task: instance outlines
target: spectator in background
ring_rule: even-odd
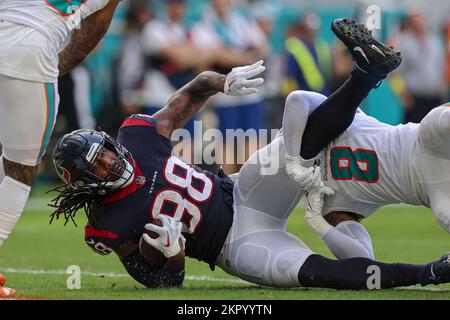
[[[208,67],[218,72],[228,73],[232,67],[251,64],[267,56],[268,44],[266,36],[254,20],[241,14],[233,9],[230,0],[211,0],[211,6],[204,11],[202,20],[193,27],[193,38],[197,46],[202,49],[213,50],[215,58]],[[260,93],[246,96],[233,97],[220,93],[213,97],[212,104],[218,116],[220,129],[224,137],[226,137],[226,129],[241,129],[245,131],[252,129],[258,130],[265,127],[265,108],[263,98]],[[235,144],[230,141],[225,142],[223,159],[227,159],[227,153],[237,155],[244,153],[248,147],[247,159],[249,153],[257,150],[257,141],[250,139],[236,147],[239,149],[231,149]],[[241,159],[234,158],[233,164],[228,163],[224,163],[223,168],[226,173],[230,174],[239,171]]]
[[[434,107],[439,105],[444,102],[445,90],[445,52],[440,40],[437,36],[428,31],[425,17],[420,13],[416,12],[409,15],[404,26],[404,30],[401,34],[396,36],[395,44],[402,53],[403,60],[397,72],[402,78],[405,84],[401,96],[405,112],[404,122],[420,122],[427,113]]]
[[[144,0],[134,1],[129,2],[128,14],[126,21],[126,30],[122,45],[118,55],[118,62],[116,78],[116,84],[118,88],[123,113],[123,117],[137,113],[143,113],[146,106],[143,101],[143,82],[145,71],[145,55],[141,43],[141,35],[143,27],[154,18],[152,13],[148,8],[147,1]]]
[[[301,16],[298,22],[289,28],[288,36],[285,43],[286,50],[285,73],[285,78],[283,86],[284,95],[287,96],[292,90],[304,90],[320,92],[325,95],[329,95],[329,83],[331,75],[331,64],[330,49],[326,41],[319,37],[317,34],[321,26],[321,21],[318,15],[314,13],[308,13]]]
[[[283,50],[276,50],[269,45],[269,52],[265,60],[266,70],[264,76],[265,81],[260,92],[263,94],[266,105],[266,121],[269,129],[277,129],[281,128],[284,109],[284,102],[285,98],[282,92],[283,68]],[[259,26],[269,40],[273,36],[273,32],[280,8],[271,1],[269,0],[262,0],[252,3],[250,8],[252,14]]]
[[[330,87],[330,93],[332,93],[344,84],[344,82],[348,79],[348,75],[351,71],[353,67],[354,63],[345,45],[341,44],[343,43],[339,41],[334,43],[331,50],[332,56],[332,74],[329,87]]]
[[[143,99],[147,105],[146,113],[152,114],[160,110],[176,91],[195,77],[199,70],[202,70],[208,63],[210,59],[209,51],[200,50],[194,46],[191,40],[190,32],[183,24],[183,20],[186,9],[186,5],[185,0],[165,0],[165,17],[150,20],[143,28],[141,36],[141,44],[145,58],[146,65],[145,70]],[[192,120],[184,127],[189,130],[192,136],[194,129],[194,121]]]

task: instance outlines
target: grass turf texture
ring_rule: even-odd
[[[376,291],[340,291],[324,289],[277,289],[261,287],[243,282],[234,277],[228,275],[218,268],[213,273],[206,264],[191,259],[187,259],[186,278],[182,289],[146,289],[127,275],[121,264],[114,254],[105,257],[94,253],[84,243],[83,237],[85,219],[81,213],[77,219],[78,228],[70,224],[64,227],[62,221],[57,221],[52,225],[48,225],[50,209],[46,209],[38,191],[31,199],[20,221],[6,243],[0,249],[0,271],[7,276],[7,284],[19,291],[17,297],[53,299],[218,299],[254,299],[258,300],[279,299],[289,300],[294,299],[450,299],[450,285],[415,287]],[[390,206],[384,208],[366,220],[365,224],[372,236],[377,259],[386,262],[398,262],[425,263],[434,260],[450,249],[450,239],[448,234],[437,225],[429,209],[406,206]],[[303,208],[298,208],[293,213],[289,222],[288,231],[300,237],[315,251],[331,258],[329,251],[319,238],[313,233],[303,220]],[[68,276],[65,272],[69,265],[78,265],[82,273],[80,290],[67,290],[67,280]]]

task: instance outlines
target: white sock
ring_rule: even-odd
[[[0,246],[6,240],[20,217],[23,211],[30,193],[31,187],[16,180],[8,176],[6,176],[0,184]]]

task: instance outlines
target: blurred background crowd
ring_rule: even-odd
[[[403,62],[399,69],[365,100],[362,110],[382,121],[392,124],[419,122],[431,108],[449,100],[450,82],[450,3],[446,1],[341,1],[321,0],[315,1],[259,0],[128,0],[121,3],[108,34],[87,60],[70,74],[59,79],[59,89],[61,100],[59,117],[52,137],[53,144],[63,134],[78,128],[100,128],[114,136],[124,118],[133,113],[153,114],[163,106],[174,92],[204,70],[212,70],[223,73],[229,72],[232,67],[249,64],[264,58],[266,67],[264,88],[257,94],[244,97],[234,97],[217,94],[197,117],[204,126],[219,128],[225,134],[226,129],[246,129],[280,128],[285,98],[292,90],[313,90],[329,95],[343,83],[352,67],[352,62],[346,50],[333,35],[330,26],[331,20],[341,17],[353,17],[362,22],[374,19],[379,28],[373,30],[378,40],[386,42],[402,52]],[[51,161],[52,148],[50,144],[40,177],[41,182],[54,179]],[[239,166],[224,167],[227,173],[237,172]],[[237,146],[250,150],[255,141],[247,141],[246,146]],[[192,121],[186,127],[192,134],[194,126]]]

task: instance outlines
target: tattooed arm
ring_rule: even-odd
[[[209,98],[219,92],[222,92],[229,95],[245,95],[258,92],[255,87],[263,84],[263,78],[248,80],[264,71],[263,61],[259,61],[250,66],[234,68],[228,75],[220,74],[215,72],[209,71],[202,72],[193,80],[177,91],[168,102],[165,107],[152,117],[157,120],[157,129],[158,133],[169,138],[174,130],[185,126],[188,121],[200,110]]]
[[[175,129],[184,127],[189,120],[200,110],[209,98],[219,92],[223,92],[225,83],[226,75],[210,71],[205,71],[200,74],[194,79],[176,92],[168,102],[165,107],[154,115],[154,117],[157,121],[157,129],[158,133],[169,138],[171,134]]]
[[[59,59],[59,75],[61,76],[69,72],[84,60],[97,45],[107,31],[111,22],[114,13],[120,0],[110,0],[110,2],[102,9],[92,14],[82,21],[79,29],[76,29],[73,33],[70,41],[58,55]]]

